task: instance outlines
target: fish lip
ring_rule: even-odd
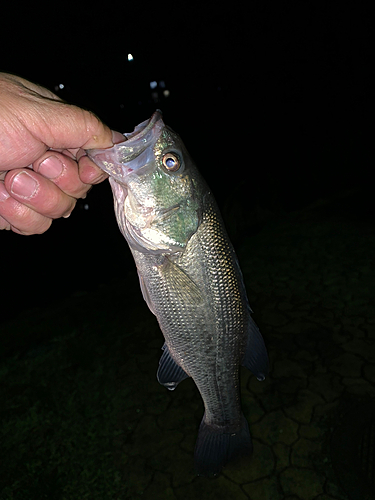
[[[150,119],[146,120],[135,127],[133,132],[122,134],[126,137],[124,141],[106,149],[95,149],[87,150],[87,155],[93,162],[117,181],[121,183],[125,183],[125,178],[135,170],[137,170],[152,160],[152,150],[162,131],[165,126],[162,119],[162,114],[160,110],[156,110],[153,114]]]
[[[158,120],[162,120],[162,114],[161,110],[157,109],[152,115],[150,119],[146,120],[135,127],[133,132],[123,134],[126,138],[128,143],[133,141],[141,139],[154,127]],[[118,143],[121,144],[123,143]]]

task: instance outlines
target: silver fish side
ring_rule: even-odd
[[[203,399],[205,411],[200,427],[195,452],[195,467],[198,474],[216,476],[227,462],[239,456],[252,454],[252,444],[247,422],[241,410],[239,379],[239,368],[242,363],[262,381],[268,372],[268,358],[263,339],[252,318],[240,267],[212,193],[195,166],[178,135],[165,125],[158,110],[150,120],[142,123],[131,134],[127,134],[128,140],[107,150],[95,150],[88,153],[95,163],[110,174],[110,181],[114,196],[115,211],[119,227],[130,247],[136,264],[143,296],[150,309],[157,318],[165,340],[157,376],[160,383],[172,391],[184,378],[192,377]]]

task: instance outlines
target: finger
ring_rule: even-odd
[[[27,235],[44,233],[50,226],[53,219],[45,217],[29,208],[12,197],[7,191],[3,182],[0,182],[0,229],[10,229],[19,234]]]
[[[108,174],[103,171],[92,161],[86,156],[82,156],[79,160],[79,174],[80,178],[83,182],[91,185],[93,184],[97,184],[108,178]]]
[[[0,230],[10,230],[10,224],[4,218],[0,216]],[[1,209],[1,204],[0,207]]]
[[[61,189],[48,179],[30,169],[16,169],[8,172],[4,182],[7,192],[16,200],[38,213],[49,218],[67,217],[71,212],[75,206],[76,200],[62,191]]]
[[[103,171],[91,160],[86,156],[86,152],[84,149],[80,149],[79,151],[75,153],[76,157],[79,162],[79,174],[82,181],[86,183],[93,184],[97,184],[108,178],[108,174]],[[112,138],[113,144],[117,144],[125,141],[126,137],[122,134],[112,129]]]
[[[83,198],[91,186],[81,181],[79,174],[77,162],[72,158],[57,152],[48,151],[38,159],[33,165],[34,171],[48,179],[61,189],[65,193],[72,197],[77,198]]]

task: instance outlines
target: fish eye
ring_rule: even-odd
[[[178,170],[180,168],[181,164],[180,158],[175,154],[173,153],[167,153],[162,157],[162,162],[165,167],[168,171],[174,172]]]

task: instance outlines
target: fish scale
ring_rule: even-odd
[[[128,242],[136,264],[143,296],[151,311],[156,315],[165,340],[157,376],[160,383],[172,391],[184,378],[192,377],[203,399],[205,411],[199,430],[195,453],[195,466],[198,474],[211,476],[219,474],[222,467],[229,461],[252,452],[252,444],[247,422],[241,410],[240,399],[239,368],[241,364],[253,371],[259,380],[263,380],[268,370],[268,358],[263,339],[251,316],[241,271],[234,250],[226,232],[220,213],[212,194],[196,167],[178,135],[163,123],[160,112],[156,111],[151,119],[138,125],[133,133],[125,134],[128,140],[107,150],[92,150],[87,154],[109,175],[114,197],[115,212],[120,230]]]
[[[209,207],[197,232],[191,239],[186,249],[174,259],[174,264],[188,273],[193,282],[199,281],[204,268],[206,273],[216,278],[216,284],[210,279],[200,284],[202,297],[200,305],[188,303],[185,295],[174,294],[175,281],[169,279],[169,273],[163,273],[163,264],[158,257],[133,250],[133,254],[139,274],[144,277],[147,291],[165,338],[166,344],[175,362],[181,366],[192,377],[198,388],[205,404],[205,422],[223,426],[229,425],[231,429],[238,430],[241,420],[239,401],[238,367],[244,353],[245,345],[245,331],[244,327],[247,304],[245,293],[241,289],[239,277],[235,272],[236,267],[228,241],[213,209]],[[149,269],[153,267],[158,269],[150,275]],[[198,267],[190,265],[194,261],[199,263]]]

